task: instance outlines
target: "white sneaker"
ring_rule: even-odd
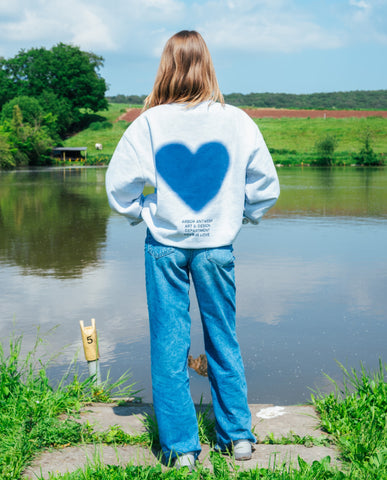
[[[252,450],[251,443],[247,440],[238,440],[233,443],[233,451],[235,460],[240,461],[244,460],[248,460],[252,458]]]
[[[187,466],[190,472],[194,469],[196,460],[195,461],[195,456],[192,452],[188,452],[177,457],[176,458],[174,465],[177,470]]]

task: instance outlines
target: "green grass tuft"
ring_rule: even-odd
[[[335,391],[328,395],[312,395],[312,401],[320,415],[322,428],[333,437],[342,454],[343,460],[351,465],[351,469],[360,472],[378,470],[380,476],[383,471],[386,475],[374,478],[387,478],[387,388],[386,378],[387,366],[380,361],[378,371],[372,374],[366,371],[362,364],[360,374],[354,369],[348,370],[341,364],[344,376],[344,385],[341,390],[336,382],[330,379],[335,387]]]
[[[37,357],[37,348],[41,340],[38,339],[33,350],[22,360],[21,355],[22,337],[11,337],[8,356],[6,355],[2,343],[0,345],[0,480],[17,480],[28,463],[37,452],[44,448],[76,444],[86,441],[96,441],[87,425],[82,425],[70,418],[70,414],[76,413],[85,402],[109,400],[112,393],[116,396],[133,394],[133,384],[124,386],[129,376],[124,376],[112,385],[106,382],[97,386],[93,377],[80,382],[76,374],[70,382],[67,375],[55,389],[51,387],[45,367]]]

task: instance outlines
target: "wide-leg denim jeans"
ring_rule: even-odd
[[[201,453],[195,409],[190,392],[187,361],[190,345],[189,289],[191,276],[194,284],[201,316],[215,418],[218,447],[225,450],[232,441],[245,439],[256,442],[251,430],[251,416],[247,400],[247,390],[243,364],[235,330],[235,289],[233,246],[203,249],[184,249],[166,246],[156,241],[148,231],[145,246],[146,285],[150,327],[153,400],[162,450],[167,459],[189,452]]]

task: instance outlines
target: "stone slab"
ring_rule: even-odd
[[[148,415],[153,416],[154,413],[152,405],[148,404],[136,404],[125,406],[118,406],[114,404],[95,404],[86,406],[81,410],[79,418],[74,419],[84,423],[88,422],[93,426],[95,431],[103,431],[108,430],[110,426],[118,425],[126,433],[133,435],[139,434],[145,431],[144,421]]]
[[[134,465],[154,465],[159,462],[149,449],[139,446],[121,446],[99,445],[82,445],[59,449],[46,451],[39,455],[34,461],[31,466],[26,469],[22,478],[26,480],[36,480],[36,478],[41,478],[48,479],[50,474],[64,474],[69,472],[73,472],[79,468],[83,468],[88,464],[93,464],[101,462],[112,465],[124,465],[131,463]]]
[[[84,468],[87,463],[103,462],[107,464],[118,465],[124,465],[130,463],[137,465],[156,465],[159,461],[156,454],[146,447],[140,446],[127,446],[86,445],[46,451],[35,458],[31,466],[24,472],[23,479],[49,478],[50,473],[64,473],[74,471],[78,468]],[[323,433],[318,427],[318,418],[313,406],[298,406],[274,407],[274,405],[264,405],[252,404],[250,407],[255,434],[261,442],[270,432],[275,440],[292,433],[293,435],[320,437]],[[114,425],[119,425],[124,431],[133,435],[139,434],[145,431],[144,419],[148,415],[153,415],[153,406],[146,404],[135,404],[126,406],[106,405],[97,404],[84,407],[76,421],[91,423],[97,431],[103,431]],[[338,464],[338,453],[334,447],[326,447],[314,446],[308,448],[302,445],[256,444],[251,461],[237,462],[240,469],[263,468],[270,468],[283,464],[297,466],[298,455],[309,463],[330,456],[333,464]],[[210,449],[209,445],[203,445],[199,461],[205,467],[211,469],[210,456]],[[232,469],[233,459],[225,456]]]
[[[291,433],[303,437],[307,436],[318,437],[325,435],[319,427],[319,421],[318,416],[313,406],[309,405],[291,406],[280,406],[252,404],[250,408],[252,415],[252,423],[255,433],[261,441],[271,433],[275,439],[288,436]]]

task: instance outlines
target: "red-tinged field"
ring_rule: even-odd
[[[387,118],[387,111],[374,111],[352,110],[313,110],[301,109],[297,110],[293,109],[258,108],[257,108],[255,109],[242,109],[253,118],[281,118],[285,117],[292,118],[350,118],[363,118],[373,116]]]
[[[248,109],[242,109],[252,118],[284,118],[282,117],[292,118],[353,118],[378,117],[387,118],[387,111],[342,110],[310,110],[304,109],[300,110],[268,108],[250,108]],[[131,122],[139,116],[141,112],[141,108],[131,108],[119,117],[119,120],[124,120],[128,122]]]

